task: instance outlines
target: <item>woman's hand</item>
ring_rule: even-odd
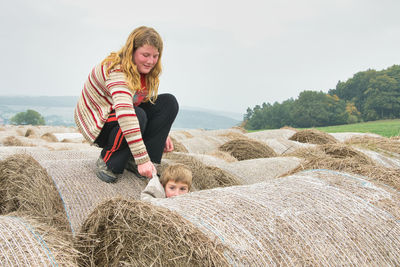
[[[153,173],[156,173],[156,169],[152,162],[150,161],[147,162],[142,164],[137,165],[139,174],[146,177],[151,179],[153,177]]]
[[[166,143],[165,142],[164,152],[172,152],[174,149],[173,143],[170,138],[171,137],[167,136]]]

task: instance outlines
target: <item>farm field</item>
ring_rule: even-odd
[[[386,137],[400,136],[400,120],[398,119],[396,120],[383,120],[366,122],[353,124],[342,125],[322,127],[316,127],[315,129],[330,133],[349,132],[370,133],[374,133]]]

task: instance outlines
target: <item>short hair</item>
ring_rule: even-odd
[[[165,187],[169,180],[170,181],[184,183],[188,185],[188,189],[190,190],[192,182],[192,173],[190,169],[184,165],[182,164],[173,164],[175,165],[170,165],[167,167],[165,169],[162,173],[160,179],[160,183]]]

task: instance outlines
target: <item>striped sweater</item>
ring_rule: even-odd
[[[140,103],[133,103],[133,100],[141,100],[142,97],[136,98],[132,93],[127,86],[125,74],[119,69],[115,68],[106,76],[106,66],[99,64],[93,68],[85,83],[80,97],[74,112],[74,117],[76,125],[86,140],[93,144],[96,139],[99,135],[111,111],[115,110],[116,116],[121,129],[133,156],[137,164],[142,164],[150,160],[142,138],[138,119],[137,119],[133,105],[137,105]]]

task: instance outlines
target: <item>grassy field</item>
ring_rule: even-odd
[[[360,123],[343,125],[323,127],[316,127],[316,129],[326,132],[330,133],[345,132],[352,132],[371,133],[375,133],[386,137],[399,136],[400,134],[400,119],[394,120],[383,120],[375,121]]]

